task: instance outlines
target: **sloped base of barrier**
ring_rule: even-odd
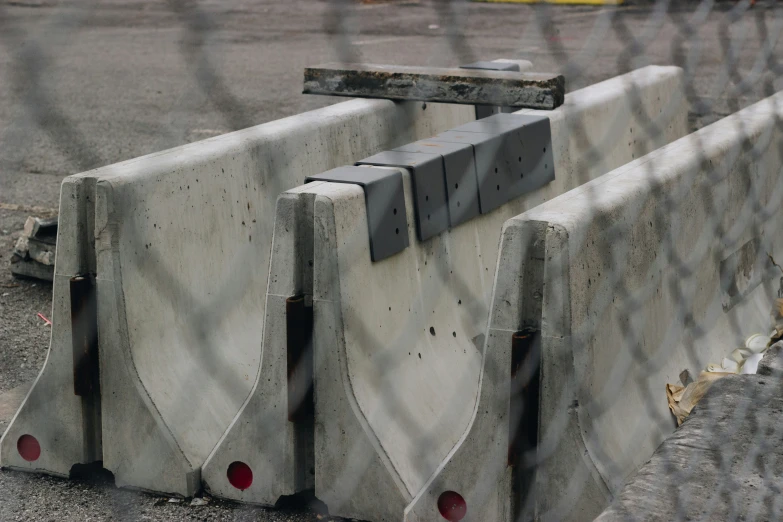
[[[481,370],[481,354],[487,345],[494,358],[484,362],[494,368],[511,368],[510,337],[520,329],[517,324],[486,332],[495,266],[506,263],[497,250],[504,221],[521,212],[633,159],[639,148],[614,140],[599,162],[588,163],[579,157],[574,128],[591,129],[597,137],[618,129],[631,134],[640,109],[658,114],[663,132],[654,142],[640,145],[647,151],[687,134],[685,111],[662,114],[673,100],[685,103],[679,69],[649,68],[572,93],[563,108],[547,113],[551,125],[555,180],[541,188],[424,242],[412,241],[409,248],[394,256],[372,264],[364,231],[367,227],[363,194],[358,187],[347,187],[329,197],[316,197],[314,278],[316,407],[316,492],[334,515],[371,520],[400,520],[410,503],[426,505],[422,512],[413,507],[406,512],[410,520],[436,520],[441,516],[439,501],[446,490],[425,487],[444,460],[450,461],[455,473],[465,477],[454,493],[471,496],[467,505],[472,515],[507,520],[512,516],[513,473],[507,469],[509,446],[508,378]],[[467,435],[477,447],[473,454],[461,454],[451,462],[450,453],[459,444],[472,422],[481,428]],[[414,206],[407,171],[403,171],[409,213]],[[627,101],[630,88],[642,92],[639,105]],[[496,390],[479,398],[480,376],[484,386]],[[505,309],[519,304],[510,300]]]
[[[63,183],[61,194],[57,257],[53,286],[52,333],[49,352],[41,372],[0,440],[0,464],[5,468],[38,472],[67,478],[73,466],[101,460],[100,412],[99,398],[92,395],[77,395],[74,379],[74,360],[70,281],[74,277],[94,272],[95,261],[90,248],[93,224],[94,178],[73,176]]]
[[[355,100],[70,177],[63,184],[54,289],[52,342],[45,366],[1,441],[1,466],[67,476],[73,464],[100,461],[115,474],[117,485],[187,496],[200,489],[201,467],[250,392],[258,372],[275,201],[280,193],[303,182],[305,177],[474,119],[474,108],[443,105],[402,104],[385,101]],[[70,279],[82,275],[97,287],[96,354],[100,353],[100,391],[78,391],[84,382],[74,376],[81,344],[73,339]],[[278,478],[274,470],[264,482],[274,484]],[[276,495],[262,501],[274,503]]]
[[[490,322],[490,339],[485,348],[481,398],[470,430],[406,510],[407,521],[433,520],[438,499],[447,491],[459,492],[469,509],[464,520],[513,520],[494,508],[496,495],[509,491],[507,472],[476,466],[491,460],[492,442],[501,443],[512,426],[501,417],[493,438],[491,403],[508,411],[515,392],[504,367],[513,331],[529,325],[541,331],[540,410],[537,451],[529,456],[534,489],[526,498],[512,496],[511,512],[535,519],[584,520],[597,516],[632,473],[647,460],[674,425],[663,389],[686,367],[696,372],[756,331],[769,331],[769,311],[779,290],[780,269],[769,267],[769,257],[782,256],[778,239],[783,228],[781,167],[783,135],[778,127],[783,96],[778,94],[667,146],[519,216],[506,224]],[[538,308],[522,305],[539,301]]]

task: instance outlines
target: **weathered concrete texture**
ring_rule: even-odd
[[[456,121],[470,119],[470,111],[454,106],[435,107],[379,105],[356,101],[257,127],[255,141],[233,134],[210,140],[193,149],[194,157],[179,157],[169,164],[156,158],[147,165],[131,165],[99,182],[96,219],[99,283],[99,330],[105,333],[101,342],[101,370],[105,383],[103,409],[104,466],[113,471],[118,484],[190,495],[199,487],[198,471],[248,396],[256,378],[264,378],[261,349],[270,254],[277,197],[283,191],[303,183],[305,176],[358,160],[364,153],[378,151],[389,142],[418,138],[435,128],[447,128]],[[139,403],[139,415],[131,415],[133,402]]]
[[[534,497],[529,499],[528,513],[540,520],[586,520],[599,514],[627,480],[675,428],[663,390],[666,382],[675,382],[685,367],[694,375],[709,362],[717,361],[751,334],[771,331],[771,311],[778,286],[779,270],[769,271],[768,254],[777,259],[781,251],[783,181],[780,177],[782,132],[776,126],[783,94],[778,94],[584,185],[509,221],[505,229],[491,315],[490,336],[530,326],[540,329],[542,342],[539,442]],[[491,384],[499,381],[491,369],[507,367],[507,356],[489,343],[485,355],[485,382],[480,401],[507,400]],[[456,477],[440,486],[471,488]],[[481,455],[466,445],[462,459]],[[509,429],[501,425],[500,436]]]
[[[556,177],[550,184],[421,243],[411,238],[411,246],[397,255],[373,264],[370,259],[364,199],[360,188],[346,185],[329,196],[315,197],[314,329],[316,406],[315,411],[316,495],[328,504],[331,514],[374,521],[399,520],[409,504],[460,440],[475,414],[481,373],[481,362],[502,224],[511,217],[626,162],[640,149],[646,151],[686,135],[686,127],[681,69],[651,67],[569,94],[574,100],[549,113],[551,120]],[[603,161],[588,161],[574,149],[572,128],[576,121],[595,132],[630,133],[639,106],[627,96],[633,85],[645,107],[659,110],[675,101],[681,108],[660,118],[662,133],[648,142],[640,132],[635,148],[620,140],[605,141]],[[414,237],[410,177],[403,170],[410,237]],[[507,444],[493,444],[498,454],[483,453],[491,466],[506,462]],[[415,520],[438,520],[440,516],[433,501]],[[495,506],[507,516],[510,499],[507,488]],[[492,423],[503,423],[505,412],[493,409]],[[468,472],[478,466],[460,468],[463,475],[475,478]],[[491,507],[474,512],[492,517]]]
[[[396,256],[372,264],[369,256],[363,195],[358,187],[345,187],[342,194],[316,198],[314,301],[315,312],[316,388],[316,495],[327,503],[332,514],[370,520],[398,520],[408,500],[450,448],[471,416],[468,404],[474,401],[477,381],[486,305],[497,241],[491,231],[499,229],[503,216],[483,216],[424,243],[416,242]],[[404,172],[410,237],[414,237],[412,193],[408,171]]]
[[[779,379],[783,380],[783,343],[775,343],[765,352],[758,366],[757,371],[758,375],[770,376]]]
[[[618,494],[614,502],[596,520],[600,522],[709,520],[783,520],[783,504],[780,499],[780,492],[783,487],[783,449],[779,442],[783,433],[783,380],[780,376],[740,375],[726,377],[715,382],[683,424],[661,444],[650,459]]]
[[[190,495],[198,488],[200,467],[248,395],[258,374],[262,356],[260,351],[275,202],[279,193],[302,183],[305,177],[450,128],[473,119],[472,108],[450,105],[395,104],[389,101],[355,100],[70,177],[64,182],[54,288],[54,325],[48,363],[3,438],[0,459],[1,465],[68,475],[72,464],[102,460],[120,485]],[[74,396],[69,283],[71,275],[96,273],[102,394],[101,419],[96,405]],[[15,447],[19,436],[32,433],[41,443],[41,457],[32,463],[22,460]]]
[[[524,300],[516,294],[523,282],[533,285],[541,268],[536,266],[544,256],[539,244],[531,254],[532,262],[523,270],[522,246],[528,239],[512,238],[505,234],[498,257],[498,266],[518,269],[514,278],[495,282],[495,295],[492,299],[492,310],[511,308],[501,322],[493,311],[494,320],[487,333],[479,385],[481,393],[474,406],[470,427],[461,433],[459,440],[405,510],[406,520],[421,522],[438,519],[437,500],[442,492],[452,490],[461,493],[468,502],[467,520],[505,521],[514,519],[511,489],[512,479],[506,462],[509,443],[508,408],[509,385],[508,374],[497,370],[511,367],[511,335],[522,327],[518,317],[523,307],[532,312],[540,308],[541,299],[534,291]],[[543,188],[523,197],[525,208],[529,209],[657,148],[684,136],[687,132],[682,71],[671,67],[647,67],[567,95],[564,106],[550,113],[556,171],[555,181]],[[661,130],[651,135],[639,130],[641,121]],[[527,110],[520,113],[541,113]]]
[[[44,367],[0,441],[0,464],[5,467],[44,472],[60,476],[68,476],[73,464],[100,460],[100,419],[90,398],[84,399],[74,394],[70,288],[71,276],[95,273],[95,259],[92,253],[92,219],[95,184],[93,180],[80,177],[66,178],[62,186],[61,194],[53,293],[51,346]],[[42,447],[40,457],[33,462],[22,458],[17,449],[17,441],[24,435],[33,435]]]
[[[289,419],[290,410],[287,355],[286,298],[303,295],[312,300],[313,235],[312,231],[314,198],[317,193],[328,193],[334,185],[315,182],[282,193],[277,202],[266,303],[261,350],[263,360],[249,396],[205,463],[202,473],[205,488],[213,495],[259,504],[272,505],[282,496],[313,487],[312,455],[300,454],[301,446],[296,443],[303,435]],[[247,489],[241,491],[227,481],[227,471],[232,462],[244,462],[253,472],[253,481]],[[312,345],[303,347],[306,355],[312,357]],[[298,396],[300,402],[305,400],[305,396]],[[312,433],[308,442],[312,446]]]
[[[565,78],[561,75],[543,73],[500,71],[473,69],[453,69],[363,64],[338,64],[334,63],[305,68],[303,93],[358,97],[381,98],[397,100],[414,100],[475,105],[477,104],[551,110],[563,104],[565,92]]]
[[[220,17],[209,32],[211,60],[234,95],[244,103],[229,106],[205,102],[180,51],[197,52],[204,41],[183,38],[183,19],[170,10],[171,3],[136,0],[92,8],[74,38],[52,48],[51,66],[40,73],[53,100],[64,100],[68,117],[85,138],[79,145],[68,139],[69,150],[100,156],[95,160],[111,163],[236,129],[242,120],[261,123],[333,103],[336,98],[295,94],[301,89],[303,65],[334,60],[343,47],[335,45],[334,26],[325,26],[323,19],[333,13],[335,3],[304,1],[244,3],[241,9],[226,9],[224,2],[200,2],[200,10],[210,17]],[[549,6],[548,15],[560,32],[561,45],[540,31],[519,31],[535,18],[540,5],[466,3],[460,33],[476,58],[517,53],[534,57],[539,70],[556,71],[562,57],[580,61],[582,76],[567,79],[570,91],[625,72],[628,40],[624,31],[601,31],[601,46],[585,47],[607,13],[582,7]],[[6,502],[0,501],[0,520],[54,517],[64,522],[129,518],[171,522],[196,518],[216,520],[312,521],[313,515],[294,515],[220,503],[189,509],[180,504],[155,505],[156,498],[80,482],[68,482],[10,472],[0,473],[0,487]],[[709,96],[709,108],[695,108],[690,122],[698,127],[729,111],[732,103],[744,107],[763,97],[766,81],[752,82],[740,96],[721,79],[726,70],[723,23],[734,2],[716,2],[708,13],[704,3],[668,3],[678,12],[661,18],[654,14],[655,3],[646,3],[611,12],[613,28],[641,29],[646,20],[656,22],[656,38],[648,39],[644,50],[650,63],[672,63],[673,41],[682,36],[691,47],[699,46],[699,73],[686,75],[694,98]],[[457,63],[449,51],[448,29],[430,2],[375,2],[370,7],[354,2],[350,10],[356,17],[351,43],[367,62],[449,66]],[[15,126],[26,114],[20,98],[34,83],[26,83],[16,92],[7,84],[16,78],[0,65],[0,82],[6,81],[0,106],[0,121],[12,128],[4,133],[0,154],[5,162],[0,201],[57,208],[61,177],[77,169],[47,135],[48,127]],[[51,331],[37,323],[36,311],[50,318],[51,300],[39,284],[28,281],[12,281],[8,275],[2,283],[17,283],[21,286],[0,290],[0,328],[0,389],[33,381],[45,358]],[[67,18],[86,12],[81,3],[25,1],[4,3],[4,15],[19,45],[8,44],[8,49],[26,50],[22,42],[37,35],[42,21],[63,12]],[[0,248],[8,253],[13,246],[12,234],[21,227],[29,211],[7,211],[0,202]],[[750,67],[770,40],[752,37],[753,31],[734,49],[737,65]],[[700,30],[683,33],[680,19],[699,6],[703,7]],[[737,23],[753,27],[760,10],[740,8]],[[779,38],[769,52],[783,54],[783,42]],[[20,147],[16,143],[14,128],[24,130]],[[774,9],[763,11],[769,23],[774,19]],[[430,23],[441,24],[440,30],[427,29]],[[772,77],[775,87],[783,88],[778,77]],[[8,267],[7,254],[0,261]]]

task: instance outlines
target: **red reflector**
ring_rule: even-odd
[[[246,464],[239,461],[235,461],[229,465],[227,472],[227,478],[232,486],[240,490],[246,490],[251,486],[253,478],[252,469]]]
[[[467,510],[467,506],[465,500],[459,493],[452,491],[446,491],[441,494],[438,499],[438,508],[441,515],[450,522],[459,522],[465,517]]]
[[[21,457],[25,460],[30,462],[35,461],[40,457],[41,451],[40,445],[36,438],[30,435],[26,434],[20,437],[17,442],[17,449]]]

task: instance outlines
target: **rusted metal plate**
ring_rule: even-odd
[[[437,68],[360,64],[326,64],[304,69],[304,93],[357,97],[380,98],[396,100],[412,100],[464,104],[501,106],[550,110],[563,104],[565,92],[565,78],[561,75],[550,73],[536,73],[455,68]]]

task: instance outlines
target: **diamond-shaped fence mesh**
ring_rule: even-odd
[[[558,199],[508,222],[501,238],[499,263],[486,267],[482,290],[453,268],[454,245],[436,240],[418,260],[429,276],[398,285],[414,289],[413,307],[394,328],[384,328],[383,316],[371,324],[360,303],[341,303],[341,322],[351,327],[345,341],[364,347],[375,378],[372,400],[359,406],[369,426],[382,417],[403,428],[410,447],[382,441],[370,455],[361,444],[343,456],[344,467],[329,472],[333,484],[316,484],[316,489],[358,490],[384,451],[411,452],[401,462],[438,455],[424,478],[438,482],[439,464],[469,445],[489,375],[506,375],[494,399],[504,401],[512,418],[481,429],[508,429],[506,444],[523,437],[511,474],[512,514],[502,520],[579,520],[598,515],[678,424],[667,408],[666,384],[680,384],[679,372],[688,370],[692,378],[740,346],[751,334],[770,334],[775,325],[780,267],[774,264],[779,242],[783,141],[778,97],[764,101],[769,117],[729,116],[778,91],[783,70],[778,61],[781,11],[774,3],[661,1],[577,8],[545,3],[512,6],[520,11],[505,24],[521,42],[514,54],[488,57],[477,15],[487,4],[439,1],[415,7],[434,12],[441,38],[417,63],[469,62],[490,58],[531,59],[535,70],[564,74],[568,93],[606,78],[652,64],[682,67],[691,136],[649,156],[650,143],[663,143],[664,120],[641,109],[603,134],[571,117],[557,131],[567,134],[581,165],[599,164],[613,143],[629,140],[625,128],[633,128],[633,163],[593,182],[587,169],[576,169],[574,186],[584,185],[571,200]],[[692,454],[693,461],[668,461],[662,452],[657,469],[674,488],[670,501],[675,519],[778,520],[780,508],[774,497],[775,465],[763,459],[779,436],[777,420],[738,408],[730,414],[715,409],[715,433],[705,421],[704,443],[711,451]],[[229,397],[243,395],[227,346],[248,334],[215,335],[227,317],[256,291],[257,249],[252,240],[236,246],[216,290],[205,299],[165,258],[158,245],[137,234],[141,213],[120,224],[128,244],[145,252],[132,269],[149,282],[150,298],[181,311],[179,331],[187,331],[194,362],[182,365],[178,382],[193,384],[167,391],[167,402],[210,407],[198,375],[207,371]],[[51,51],[75,38],[93,6],[63,6],[53,11],[36,34],[25,34],[5,12],[12,3],[0,3],[0,41],[8,57],[0,70],[22,117],[3,123],[2,144],[11,151],[1,179],[9,187],[28,140],[42,133],[78,173],[107,163],[55,96],[48,74],[58,66]],[[410,347],[453,332],[434,332],[429,313],[454,296],[484,332],[472,342],[475,367],[452,375],[459,388],[471,389],[475,404],[464,405],[465,393],[455,393],[422,423],[419,404],[411,404],[409,387],[420,385],[424,396],[430,384],[395,379]],[[193,86],[234,130],[257,124],[209,50],[219,19],[211,2],[171,1],[165,5],[181,26],[180,58]],[[373,32],[356,29],[369,3],[335,0],[318,7],[335,59],[351,63],[364,60],[361,43]],[[534,360],[502,371],[490,352],[527,328],[539,338]],[[321,288],[339,287],[351,296],[347,283],[328,278],[364,277],[365,259],[339,258],[339,268],[314,275]],[[482,492],[482,480],[496,481],[511,460],[478,461],[463,473],[474,475],[470,499],[485,499],[495,485]],[[468,411],[459,434],[452,433],[454,452],[443,453],[443,422],[459,409]],[[732,481],[739,469],[754,469],[764,476],[752,499]],[[259,176],[256,184],[271,195],[291,188],[281,176]],[[714,459],[721,472],[700,490],[699,459]],[[363,252],[367,234],[356,226],[339,251]],[[501,319],[504,293],[518,280],[513,320]],[[580,450],[585,466],[568,473],[552,462]],[[757,433],[741,451],[729,442],[733,429]],[[127,498],[111,494],[113,517],[129,517]],[[401,485],[388,480],[414,500],[431,482]],[[272,237],[275,221],[270,217],[255,227],[256,237]],[[689,505],[719,506],[727,496],[732,509],[691,513]],[[313,295],[317,336],[319,315],[334,299]],[[322,356],[317,339],[313,345],[316,383]],[[628,76],[627,95],[633,101],[643,95]],[[405,29],[387,45],[405,47]],[[316,386],[315,409],[329,407]],[[508,337],[495,346],[491,337],[504,330]],[[523,397],[534,391],[541,399],[535,406]],[[551,378],[560,363],[566,365],[561,378]],[[404,117],[393,132],[408,133]],[[770,398],[754,395],[748,400],[759,405]],[[648,519],[632,510],[622,517]],[[529,286],[525,269],[535,272]],[[559,200],[567,211],[557,216]],[[400,141],[388,135],[380,143]]]

